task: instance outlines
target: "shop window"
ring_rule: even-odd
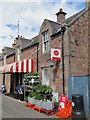
[[[42,84],[45,85],[49,85],[49,69],[45,68],[43,68],[42,71]]]
[[[48,52],[49,48],[49,39],[48,30],[44,32],[43,31],[42,37],[42,41],[43,53],[44,53]]]

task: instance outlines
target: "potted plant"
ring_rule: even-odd
[[[34,100],[35,96],[35,93],[33,91],[29,94],[28,98],[28,102],[32,104],[35,104],[35,98]]]
[[[41,108],[42,106],[42,105],[43,95],[42,97],[40,93],[36,93],[35,98],[35,105]]]

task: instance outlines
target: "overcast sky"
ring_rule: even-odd
[[[63,8],[64,11],[67,12],[66,18],[76,13],[84,8],[85,8],[85,4],[84,0],[0,0],[1,1],[0,4],[0,53],[2,50],[3,46],[7,46],[11,47],[11,46],[13,42],[15,37],[17,37],[17,24],[19,19],[19,34],[27,38],[31,38],[35,36],[39,33],[40,27],[44,19],[49,19],[55,21],[56,21],[56,16],[55,14],[60,10],[58,9]]]

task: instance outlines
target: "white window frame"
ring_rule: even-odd
[[[48,30],[42,33],[42,41],[43,53],[45,53],[49,51],[49,31]]]
[[[42,71],[42,84],[45,85],[49,86],[49,69],[47,68],[43,68]]]

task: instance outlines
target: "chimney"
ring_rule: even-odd
[[[86,0],[85,4],[86,2],[86,9],[89,8],[90,8],[90,0]]]
[[[13,42],[12,46],[15,50],[16,46],[16,41],[14,39],[14,44]]]
[[[65,15],[68,13],[63,12],[63,9],[61,7],[58,13],[56,13],[57,17],[57,22],[62,23],[63,21],[64,19],[65,21]]]
[[[4,55],[4,47],[2,50],[2,55]]]

